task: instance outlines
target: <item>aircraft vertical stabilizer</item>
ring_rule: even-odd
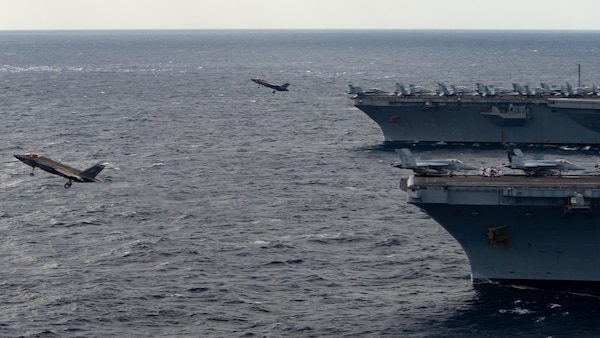
[[[507,150],[507,153],[511,168],[525,167],[524,159],[524,156],[521,150],[519,149],[509,149],[511,150]]]
[[[104,168],[104,165],[100,164],[97,164],[81,172],[80,176],[84,178],[94,179]]]
[[[402,165],[404,167],[417,167],[417,164],[412,154],[409,149],[405,148],[403,148],[397,151],[401,159]]]

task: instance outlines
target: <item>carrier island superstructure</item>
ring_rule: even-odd
[[[506,175],[498,177],[487,177],[475,175],[418,176],[413,175],[401,180],[401,188],[408,193],[408,202],[418,207],[445,228],[461,245],[469,260],[474,281],[493,281],[527,285],[560,287],[596,293],[600,291],[600,176],[591,175],[579,176],[546,176]]]
[[[454,87],[450,89],[440,82],[438,90],[434,92],[413,86],[405,89],[402,85],[396,84],[396,91],[392,93],[375,90],[362,91],[359,87],[350,86],[353,104],[378,124],[383,133],[385,141],[399,142],[448,143],[499,143],[600,145],[600,98],[598,88],[574,88],[569,85],[559,88],[543,84],[540,88],[532,89],[513,83],[513,89],[507,90],[477,84],[477,91]]]

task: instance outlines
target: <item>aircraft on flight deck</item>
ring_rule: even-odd
[[[273,93],[275,93],[277,91],[288,91],[287,87],[289,86],[289,83],[286,83],[282,85],[274,85],[260,78],[253,78],[252,81],[260,85],[273,89]]]
[[[103,181],[96,177],[104,168],[105,166],[101,164],[97,164],[85,170],[81,171],[35,153],[30,152],[23,155],[13,155],[19,160],[33,168],[29,176],[33,176],[35,168],[38,167],[47,172],[67,178],[69,181],[65,183],[64,187],[67,189],[72,185],[72,181],[80,182],[84,183],[89,182],[101,182]]]
[[[465,164],[461,161],[457,159],[446,159],[424,160],[416,161],[409,149],[403,148],[397,151],[401,159],[402,160],[392,164],[394,167],[413,170],[418,175],[445,175],[449,174],[452,175],[454,171],[469,170],[475,170],[476,168]]]
[[[575,165],[564,159],[548,160],[541,159],[525,160],[521,149],[515,149],[507,150],[507,152],[509,163],[504,166],[511,168],[523,170],[528,176],[552,175],[558,172],[559,176],[562,171],[575,170],[581,170],[585,169]]]
[[[370,95],[378,95],[389,94],[384,91],[377,88],[371,88],[364,91],[363,91],[362,87],[356,86],[351,85],[353,84],[349,84],[349,90],[350,90],[348,94],[365,95],[365,94]]]

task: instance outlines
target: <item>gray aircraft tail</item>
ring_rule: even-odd
[[[439,82],[438,85],[438,90],[440,95],[442,95],[449,96],[453,94],[453,93],[448,90],[447,86],[443,83]]]
[[[517,83],[513,83],[513,91],[516,93],[524,94],[525,92],[524,87]]]
[[[507,151],[508,158],[512,169],[513,168],[524,167],[524,156],[521,150],[519,149],[511,149]]]
[[[408,92],[405,88],[403,84],[397,83],[396,84],[396,92],[404,96],[405,96],[412,94]]]
[[[409,167],[416,167],[417,165],[415,160],[412,154],[409,149],[405,148],[403,148],[397,151],[400,157],[402,163],[402,167],[404,168]]]
[[[92,180],[103,170],[105,166],[101,164],[97,164],[81,172],[79,176]]]
[[[351,84],[349,84],[349,90],[350,90],[349,94],[363,94],[363,92],[362,88],[358,86],[354,86]]]
[[[289,85],[291,84],[288,83],[286,83],[282,85],[279,87],[283,90],[286,90]]]

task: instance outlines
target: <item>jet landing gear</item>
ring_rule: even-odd
[[[72,185],[72,181],[70,180],[64,184],[64,188],[67,189],[69,189],[71,186]]]
[[[35,167],[33,167],[31,172],[30,175],[30,176],[34,176],[34,173]]]

